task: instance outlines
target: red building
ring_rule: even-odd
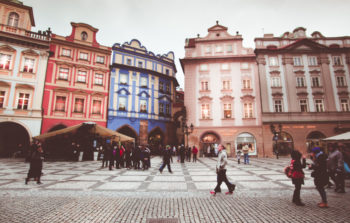
[[[41,133],[43,133],[67,127],[89,121],[94,122],[105,127],[107,119],[107,110],[109,83],[109,64],[111,52],[110,47],[100,45],[96,40],[97,29],[87,24],[81,23],[72,23],[72,31],[71,35],[66,37],[53,34],[50,46],[50,50],[52,54],[48,62],[43,99],[43,119]]]

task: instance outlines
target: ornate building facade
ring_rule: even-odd
[[[188,146],[196,145],[199,149],[201,154],[208,154],[212,153],[215,147],[220,143],[226,146],[229,155],[234,155],[236,150],[248,145],[251,155],[259,156],[263,155],[263,147],[261,127],[261,112],[259,83],[255,55],[253,49],[243,47],[243,38],[237,31],[236,35],[231,35],[227,32],[228,28],[218,24],[218,21],[216,25],[208,29],[208,35],[204,37],[191,38],[186,40],[185,51],[185,57],[180,60],[185,77],[185,97],[184,101],[187,112],[187,125],[194,124],[194,131],[189,137]]]
[[[171,144],[174,137],[175,131],[173,127],[172,118],[173,114],[172,105],[175,99],[175,90],[178,85],[176,78],[176,68],[174,62],[174,55],[172,51],[164,55],[156,55],[148,50],[137,40],[133,39],[128,43],[113,45],[113,56],[111,68],[111,77],[110,92],[108,112],[108,120],[107,127],[111,129],[125,134],[134,137],[139,144],[149,144],[154,150],[161,144]]]
[[[0,19],[0,156],[11,156],[25,152],[28,147],[32,137],[40,134],[40,130],[42,122],[42,102],[46,70],[49,53],[50,30],[43,32],[30,32],[35,25],[32,7],[23,5],[21,1],[8,1],[0,0],[0,14],[2,15]]]
[[[83,23],[72,23],[72,32],[70,36],[62,36],[53,34],[51,39],[50,48],[52,55],[49,60],[48,64],[43,102],[44,115],[43,120],[42,133],[63,128],[82,123],[82,122],[91,121],[105,127],[107,122],[107,112],[109,81],[109,70],[111,51],[110,47],[100,45],[96,40],[98,29]]]
[[[273,143],[278,143],[280,150],[298,149],[304,152],[316,145],[320,145],[322,139],[350,129],[349,95],[350,89],[350,37],[325,37],[319,32],[313,32],[310,36],[306,36],[306,28],[298,27],[292,33],[286,32],[280,37],[276,37],[271,34],[265,34],[263,38],[255,38],[257,60],[260,80],[264,147],[267,155],[272,155]],[[274,137],[270,129],[272,125],[281,125],[282,131]]]

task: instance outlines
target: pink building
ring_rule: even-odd
[[[218,21],[216,25],[208,29],[208,36],[186,39],[185,52],[185,58],[180,60],[185,76],[185,106],[187,110],[187,125],[194,124],[194,132],[189,136],[188,145],[191,146],[196,145],[200,150],[200,154],[205,154],[212,150],[220,143],[226,146],[229,155],[234,155],[236,150],[244,146],[249,146],[251,155],[264,156],[261,126],[260,93],[259,89],[258,70],[256,64],[256,58],[253,49],[243,47],[243,38],[237,31],[236,35],[231,35],[227,32],[228,28],[218,24]]]
[[[276,37],[272,34],[265,34],[263,38],[255,38],[256,48],[255,52],[257,57],[261,89],[262,117],[265,155],[272,155],[273,141],[273,135],[270,129],[270,125],[281,124],[282,130],[275,139],[281,150],[287,152],[291,149],[297,149],[305,152],[315,146],[322,146],[320,139],[350,130],[350,120],[349,103],[350,81],[349,75],[350,63],[350,37],[325,37],[319,32],[313,32],[310,37],[306,36],[306,28],[298,27],[292,33],[286,32],[280,37]]]

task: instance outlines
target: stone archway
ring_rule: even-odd
[[[204,155],[208,157],[216,156],[215,150],[217,146],[217,145],[221,143],[221,139],[219,135],[216,133],[212,131],[208,131],[204,133],[203,133],[200,138],[200,155]]]
[[[307,150],[308,153],[310,153],[312,148],[317,147],[321,147],[325,148],[325,143],[321,140],[327,137],[321,132],[317,131],[312,131],[314,132],[310,132],[306,138]]]
[[[282,131],[280,135],[279,133],[278,136],[277,145],[275,145],[274,146],[274,152],[277,148],[278,149],[278,154],[281,155],[287,155],[291,153],[294,149],[294,142],[292,137],[289,133],[285,132]],[[274,140],[274,139],[275,138],[271,139]],[[276,148],[275,148],[276,146],[278,147]]]
[[[135,139],[135,143],[138,144],[138,134],[136,132],[131,126],[127,125],[124,125],[122,126],[116,130],[118,132],[122,134],[126,135]]]
[[[27,155],[30,145],[30,135],[26,129],[26,128],[19,124],[14,122],[1,122],[0,125],[0,157],[23,157]]]
[[[158,127],[155,128],[149,132],[148,137],[148,143],[150,150],[151,148],[151,153],[159,155],[161,150],[164,145],[164,134],[162,130]]]

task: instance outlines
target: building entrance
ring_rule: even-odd
[[[30,138],[28,133],[26,129],[22,126],[21,125],[14,122],[1,122],[0,125],[0,157],[4,158],[15,157],[25,157],[27,154],[29,149],[30,143]]]

